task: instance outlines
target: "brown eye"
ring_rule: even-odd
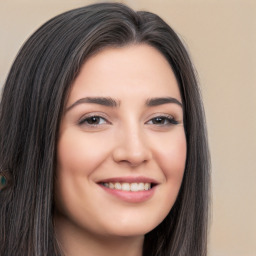
[[[81,125],[87,125],[91,126],[102,125],[107,123],[107,120],[104,118],[100,116],[88,116],[90,117],[86,117],[82,119],[79,123]]]
[[[94,116],[96,117],[91,117],[86,119],[86,122],[89,124],[96,125],[94,124],[99,124],[100,122],[100,117],[98,117]]]
[[[167,120],[166,119],[166,118],[161,117],[157,117],[153,119],[152,118],[152,123],[155,124],[165,124]]]
[[[150,124],[162,126],[163,124],[163,126],[168,125],[174,125],[179,123],[171,116],[158,116],[153,118],[147,123]]]

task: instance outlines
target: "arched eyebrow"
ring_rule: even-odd
[[[88,103],[101,105],[111,107],[116,107],[120,106],[120,102],[112,98],[108,97],[86,97],[78,100],[66,109],[66,112],[73,108],[74,107],[80,104],[84,103]]]
[[[182,107],[183,106],[181,102],[175,98],[171,97],[161,97],[157,98],[152,98],[147,100],[146,103],[147,106],[156,106],[165,104],[172,103],[176,104]]]
[[[120,102],[119,100],[116,100],[110,97],[86,97],[78,100],[68,107],[65,112],[69,111],[71,109],[76,106],[80,104],[87,103],[96,104],[109,107],[116,108],[114,107],[119,107],[121,103]],[[149,107],[157,106],[160,105],[173,103],[178,105],[182,107],[182,103],[178,100],[176,98],[170,97],[161,97],[157,98],[153,98],[147,99],[145,105]]]

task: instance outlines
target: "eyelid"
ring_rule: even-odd
[[[99,112],[89,112],[91,113],[84,114],[77,122],[78,125],[82,125],[90,127],[103,126],[107,124],[113,124],[109,121],[110,119],[105,113]],[[146,122],[145,123],[146,125],[163,126],[169,126],[176,125],[181,123],[181,121],[180,121],[172,115],[171,114],[161,113],[155,113],[155,114],[148,118]],[[98,124],[91,124],[87,123],[86,125],[86,120],[93,117],[95,117],[100,118],[104,120],[104,123]],[[156,118],[161,118],[166,119],[167,123],[162,124],[152,123],[151,122]]]
[[[163,113],[156,113],[158,114],[154,114],[154,116],[150,117],[150,119],[145,123],[148,124],[149,124],[149,122],[156,118],[165,118],[170,122],[167,124],[158,124],[159,125],[157,126],[161,126],[176,125],[181,123],[172,115]],[[157,124],[151,124],[153,125],[157,125]]]
[[[77,123],[79,124],[77,125],[84,125],[82,124],[86,121],[85,120],[93,117],[97,117],[105,120],[105,123],[103,124],[94,124],[96,125],[90,124],[92,125],[88,124],[87,126],[98,126],[106,124],[111,124],[111,122],[110,122],[108,117],[103,113],[95,112],[91,112],[93,113],[89,113],[84,115],[79,119]]]

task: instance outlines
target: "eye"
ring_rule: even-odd
[[[179,123],[179,122],[172,117],[173,116],[168,115],[164,116],[166,115],[160,115],[162,116],[158,116],[151,119],[147,122],[147,124],[151,124],[161,126],[175,125]]]
[[[109,123],[106,119],[100,116],[94,115],[92,116],[88,116],[83,118],[79,121],[79,125],[95,126],[102,125]]]

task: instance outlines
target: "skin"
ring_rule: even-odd
[[[142,255],[142,250],[144,235],[160,224],[170,211],[175,201],[182,182],[186,158],[186,141],[183,124],[183,113],[178,85],[173,72],[167,60],[154,48],[144,44],[127,46],[120,48],[107,48],[88,59],[83,66],[72,86],[60,127],[57,152],[57,166],[55,190],[55,198],[56,210],[54,219],[57,237],[66,255],[79,256],[93,255],[104,256],[111,255],[138,256]],[[105,179],[110,179],[116,177],[144,177],[152,179],[157,183],[150,197],[138,202],[130,202],[108,192],[98,183]],[[106,106],[98,103],[86,102],[85,97],[105,97],[114,99],[116,106]],[[146,103],[153,98],[168,98],[173,98],[172,102],[159,101],[149,107]]]

